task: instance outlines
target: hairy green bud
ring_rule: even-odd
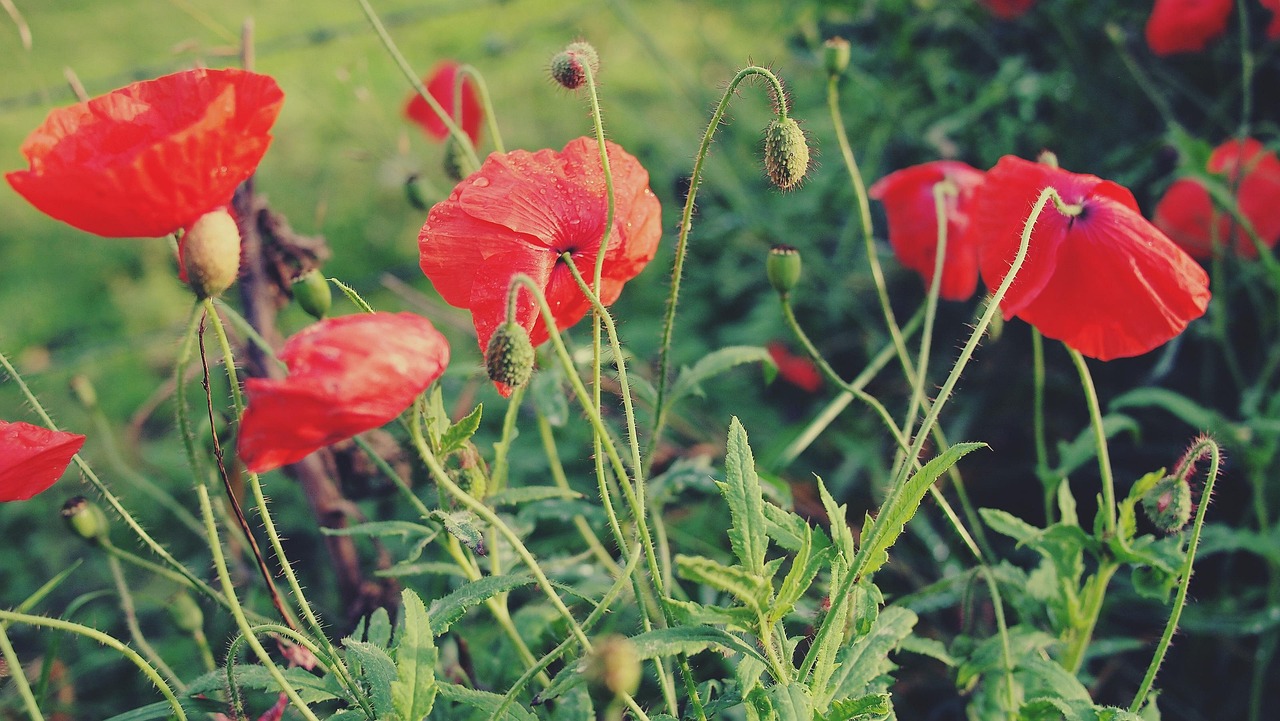
[[[486,369],[491,380],[514,388],[525,385],[531,379],[534,362],[534,351],[527,331],[519,324],[508,321],[498,327],[489,340],[485,354]]]
[[[798,250],[792,246],[779,244],[772,247],[766,261],[766,273],[772,287],[780,294],[785,294],[791,291],[798,283],[801,276],[802,268],[801,256]]]
[[[764,164],[766,173],[775,186],[783,190],[789,190],[799,185],[807,171],[810,159],[810,153],[804,133],[792,117],[772,120],[765,131],[764,152]]]

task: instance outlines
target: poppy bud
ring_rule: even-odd
[[[772,247],[766,260],[766,273],[770,283],[777,293],[785,295],[796,286],[801,276],[802,266],[801,257],[797,249],[791,246],[779,244]]]
[[[330,285],[318,269],[312,268],[293,279],[290,289],[294,298],[302,309],[317,320],[321,320],[326,316],[331,304],[332,294]]]
[[[446,176],[454,182],[459,182],[467,175],[464,171],[465,159],[465,153],[463,147],[455,137],[451,135],[445,139],[442,168]],[[430,207],[424,203],[420,210],[426,210]]]
[[[188,633],[203,632],[204,615],[199,605],[189,593],[180,590],[169,598],[166,607],[175,625],[180,629]]]
[[[611,699],[635,693],[639,686],[642,675],[641,661],[634,644],[629,638],[621,635],[611,635],[596,641],[585,659],[582,674],[589,690],[594,697],[602,699]]]
[[[1183,528],[1189,521],[1193,504],[1189,485],[1185,480],[1169,475],[1157,482],[1142,498],[1143,507],[1148,517],[1156,527],[1167,533],[1173,533]]]
[[[98,401],[95,388],[87,376],[80,374],[75,374],[69,381],[70,388],[77,399],[85,408],[91,410],[97,407]]]
[[[599,57],[593,46],[583,41],[579,41],[569,44],[564,50],[553,57],[550,66],[550,73],[553,79],[564,88],[575,90],[581,87],[586,81],[586,72],[584,68],[589,68],[593,77],[599,72]]]
[[[100,544],[107,536],[109,525],[107,518],[99,507],[81,496],[76,496],[67,501],[59,512],[68,525],[77,535],[95,545]]]
[[[432,204],[428,201],[426,193],[422,186],[419,176],[415,173],[408,176],[405,180],[405,194],[411,206],[415,209],[421,211],[428,211]],[[446,159],[446,173],[447,171],[447,161]]]
[[[804,134],[795,120],[789,117],[772,120],[765,131],[764,154],[764,162],[766,173],[775,186],[784,191],[795,187],[800,183],[808,169],[810,154]]]
[[[825,69],[830,76],[842,76],[849,64],[851,57],[851,44],[842,37],[834,37],[825,41],[823,45],[823,61]]]
[[[200,298],[216,297],[234,282],[239,273],[241,237],[235,219],[223,208],[204,214],[185,230],[179,245],[180,260],[185,280]]]
[[[534,351],[527,331],[519,324],[508,321],[498,327],[489,340],[485,354],[485,363],[490,380],[513,387],[520,387],[527,383],[532,375],[534,359]]]
[[[1037,162],[1055,169],[1060,167],[1056,154],[1052,151],[1045,149],[1037,155]]]

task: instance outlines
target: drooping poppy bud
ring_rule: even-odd
[[[203,215],[185,230],[179,242],[179,260],[183,278],[199,298],[217,297],[233,283],[239,274],[241,255],[241,237],[236,221],[225,207]]]
[[[1189,486],[1185,479],[1172,476],[1167,476],[1156,483],[1141,499],[1145,513],[1155,526],[1166,533],[1174,533],[1186,526],[1189,521],[1193,505]]]
[[[783,190],[789,190],[797,186],[805,176],[809,165],[810,153],[804,133],[792,117],[771,120],[765,131],[764,154],[764,164],[767,176],[776,187]]]
[[[568,45],[565,49],[553,57],[550,64],[550,75],[558,84],[567,89],[575,90],[581,87],[586,81],[586,73],[588,68],[594,78],[599,73],[599,59],[597,51],[588,43],[584,41],[578,41]]]
[[[490,338],[485,354],[485,363],[489,378],[496,383],[515,388],[525,385],[532,376],[534,361],[534,351],[528,334],[522,326],[517,323],[509,321],[499,326]]]

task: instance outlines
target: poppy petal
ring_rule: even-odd
[[[1180,53],[1201,51],[1212,41],[1223,33],[1234,5],[1234,0],[1156,0],[1145,28],[1145,36],[1149,47],[1154,54],[1162,56]]]
[[[473,145],[478,144],[483,120],[483,111],[473,82],[468,78],[463,81],[461,88],[461,114],[455,109],[455,85],[460,65],[453,61],[441,61],[424,80],[427,91],[446,112],[457,121],[459,126],[469,137]],[[444,140],[449,134],[446,126],[421,96],[414,92],[407,101],[404,110],[405,116],[418,125],[431,137],[437,140]]]
[[[52,486],[66,470],[74,455],[79,452],[85,440],[83,435],[51,430],[26,423],[0,421],[0,502],[26,500]]]

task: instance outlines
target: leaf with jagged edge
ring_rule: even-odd
[[[828,516],[830,524],[832,545],[836,551],[836,555],[832,561],[843,570],[849,568],[856,554],[856,546],[847,519],[847,506],[837,504],[827,489],[822,479],[818,476],[817,483],[819,495],[824,508]]]
[[[766,578],[749,572],[738,566],[726,566],[708,558],[678,554],[675,558],[677,573],[680,577],[730,594],[752,611],[758,614],[770,606],[772,597],[772,586]]]
[[[889,606],[881,610],[868,632],[844,647],[839,655],[839,666],[828,687],[832,693],[819,699],[836,698],[842,699],[855,698],[887,691],[891,681],[889,674],[898,667],[888,657],[911,633],[918,619],[916,613],[903,608]]]
[[[343,642],[348,663],[358,669],[358,674],[368,692],[374,710],[381,719],[392,713],[392,701],[391,686],[396,677],[396,665],[384,649],[372,643],[347,638]]]
[[[826,543],[826,539],[820,533],[817,545],[813,539],[814,534],[811,530],[802,537],[803,541],[800,549],[795,552],[790,570],[781,583],[774,600],[766,615],[766,622],[771,625],[780,621],[789,613],[809,589],[820,570],[826,567],[831,558],[835,553],[835,549],[829,545],[818,545]]]
[[[924,496],[937,478],[949,469],[962,457],[987,444],[970,442],[956,444],[924,465],[903,485],[899,492],[886,501],[870,529],[864,527],[862,536],[864,540],[852,567],[860,578],[874,573],[888,561],[888,550],[896,541],[903,531],[907,522],[914,516]]]
[[[479,427],[483,411],[483,404],[478,404],[471,413],[457,422],[451,424],[440,433],[437,455],[444,456],[463,448]]]
[[[429,615],[421,598],[410,589],[403,589],[402,594],[403,620],[395,652],[396,678],[391,685],[392,702],[395,712],[406,721],[419,721],[431,712],[437,691],[435,672],[438,650],[434,644]]]
[[[841,699],[832,703],[830,708],[824,713],[816,713],[813,721],[884,721],[889,718],[893,711],[889,693],[876,693],[854,698]]]
[[[474,581],[467,582],[452,592],[433,601],[428,612],[431,632],[434,636],[439,636],[448,631],[451,626],[465,614],[468,609],[481,603],[498,594],[514,590],[519,587],[535,584],[535,579],[531,574],[523,573],[483,577]]]
[[[471,689],[457,684],[443,682],[438,685],[438,696],[452,702],[476,709],[491,717],[503,703],[505,696],[495,693]],[[499,721],[536,721],[536,716],[516,703],[507,705]]]
[[[732,417],[729,431],[725,461],[726,481],[716,483],[730,508],[732,524],[727,534],[733,551],[745,570],[762,577],[765,572],[765,556],[767,547],[766,522],[763,498],[746,432],[737,417]]]
[[[668,403],[672,405],[685,396],[691,394],[702,395],[700,383],[742,364],[758,362],[767,368],[776,370],[776,364],[766,348],[753,346],[731,346],[712,351],[700,359],[691,367],[682,367],[671,387]]]
[[[487,554],[483,532],[477,523],[478,519],[472,512],[463,510],[451,512],[436,510],[431,512],[429,517],[442,523],[448,533],[453,536],[470,550],[478,555],[483,556]]]

